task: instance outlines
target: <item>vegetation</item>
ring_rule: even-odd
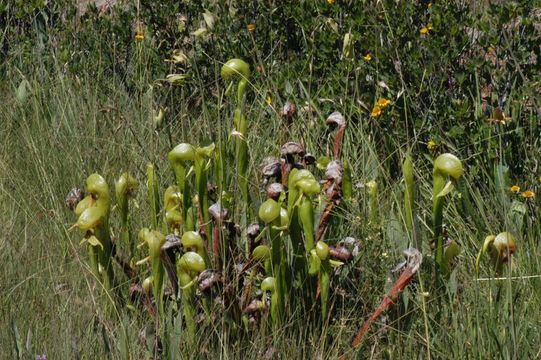
[[[233,2],[218,1],[100,2],[87,8],[85,3],[11,0],[0,5],[0,124],[0,259],[4,265],[0,293],[0,345],[5,358],[272,358],[473,358],[535,358],[540,356],[541,280],[539,205],[541,136],[541,5],[533,1],[452,2],[349,0]]]

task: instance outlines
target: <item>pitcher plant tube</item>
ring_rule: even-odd
[[[501,275],[504,265],[510,261],[517,248],[514,236],[509,232],[502,232],[496,236],[490,235],[485,238],[483,245],[478,254],[476,260],[476,271],[479,272],[480,263],[485,254],[488,253],[490,257],[492,265],[495,271],[496,275]]]
[[[443,220],[443,213],[444,197],[454,189],[454,185],[464,173],[462,162],[454,155],[449,153],[445,153],[437,157],[434,162],[433,179],[433,209],[432,218],[435,243],[435,256],[437,280],[439,273],[444,269],[444,241],[442,232]]]
[[[281,233],[281,212],[282,208],[278,202],[271,198],[270,198],[261,204],[259,211],[259,218],[265,223],[270,235],[271,245],[271,257],[272,271],[276,284],[276,310],[279,314],[283,314],[285,293],[285,249]]]
[[[195,299],[196,293],[196,282],[198,275],[206,269],[205,261],[200,255],[191,251],[185,253],[177,262],[177,271],[179,279],[179,283],[182,293],[183,307],[182,305],[188,336],[188,340],[192,343],[194,340],[196,322],[195,317],[197,312]]]
[[[186,225],[188,215],[188,211],[192,204],[192,198],[190,185],[187,179],[189,167],[196,157],[196,150],[193,145],[186,143],[181,143],[173,148],[168,154],[168,158],[170,165],[174,172],[177,185],[181,193],[182,201],[182,214],[183,224]],[[192,228],[187,228],[185,225],[184,230],[196,230]]]
[[[165,269],[162,262],[161,255],[161,248],[165,241],[165,236],[156,230],[151,230],[147,228],[140,229],[139,236],[140,241],[139,247],[147,246],[149,255],[143,259],[137,262],[137,265],[141,265],[149,262],[151,267],[152,289],[153,296],[158,310],[160,320],[163,324],[165,314],[164,309],[163,294],[164,296],[164,281]]]
[[[159,197],[158,182],[156,176],[154,165],[151,163],[147,163],[147,180],[148,200],[150,205],[152,217],[152,225],[155,230],[158,229],[159,223],[160,202]]]
[[[70,229],[77,228],[84,232],[84,237],[81,243],[87,242],[90,266],[91,270],[94,275],[104,286],[108,290],[112,290],[114,278],[112,263],[113,253],[113,245],[109,231],[110,199],[110,195],[109,188],[104,178],[100,175],[95,173],[89,176],[86,180],[86,191],[88,195],[78,204],[75,210],[75,214],[78,215],[78,220]]]
[[[129,226],[129,200],[134,198],[139,185],[136,179],[126,172],[119,177],[119,178],[115,184],[115,192],[117,203],[117,207],[120,212],[121,222],[120,239],[123,244],[127,245],[130,250],[131,258],[134,258],[135,254],[135,242],[131,241]]]
[[[238,79],[236,106],[233,118],[234,128],[232,132],[235,144],[235,157],[237,164],[237,176],[240,190],[245,204],[249,204],[249,184],[247,174],[249,161],[248,156],[247,131],[248,129],[247,121],[243,113],[244,96],[248,83],[250,75],[250,67],[246,62],[240,59],[231,59],[225,63],[221,69],[221,76],[226,81],[231,81],[234,79]]]

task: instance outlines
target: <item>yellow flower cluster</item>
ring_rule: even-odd
[[[252,32],[254,31],[256,27],[255,24],[251,23],[249,24],[247,24],[247,28],[248,32]]]
[[[379,98],[376,103],[371,112],[371,116],[377,118],[375,117],[379,117],[381,115],[384,108],[391,104],[391,101],[387,99],[383,98]]]
[[[367,61],[367,62],[372,60],[372,56],[371,53],[367,53],[367,54],[363,56],[363,60]]]
[[[520,197],[521,196],[526,199],[534,198],[536,193],[531,190],[527,190],[522,192],[523,193],[520,192],[521,190],[520,186],[516,185],[512,185],[509,190],[513,193],[518,194],[520,193]]]
[[[429,140],[427,144],[427,147],[429,151],[432,151],[436,149],[438,145],[437,144],[435,141],[431,140]]]
[[[137,31],[135,35],[135,39],[140,42],[141,41],[143,41],[145,37],[144,33],[141,31]]]
[[[426,24],[428,25],[422,27],[420,30],[420,34],[423,35],[427,35],[433,28],[431,23]]]

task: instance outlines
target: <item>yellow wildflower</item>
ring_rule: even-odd
[[[427,8],[431,9],[430,8],[432,7],[432,3],[428,3]]]
[[[510,191],[514,193],[516,193],[520,192],[520,187],[518,185],[514,185],[510,187]]]
[[[366,62],[371,61],[372,57],[373,56],[369,53],[367,53],[364,57],[363,55],[363,60],[368,61]]]
[[[535,193],[533,192],[534,191],[528,190],[523,192],[522,191],[521,196],[527,199],[535,197]]]
[[[143,41],[145,36],[143,32],[141,31],[137,31],[135,37],[136,40],[139,41]]]
[[[272,105],[272,97],[269,95],[268,97],[267,95],[266,102],[268,105]]]
[[[427,27],[422,27],[420,30],[420,34],[423,35],[424,35],[428,34],[429,30]]]
[[[382,109],[389,105],[391,102],[390,100],[383,98],[379,98],[377,102],[377,106],[381,107]]]
[[[329,5],[333,5],[335,2],[335,0],[327,0],[327,2]]]
[[[248,32],[252,32],[254,31],[256,27],[255,24],[251,23],[247,25],[247,28]]]
[[[380,106],[376,105],[372,108],[371,115],[373,117],[378,117],[380,116],[382,112],[382,108]]]
[[[437,147],[437,143],[435,141],[431,140],[429,140],[427,144],[427,146],[428,150],[432,151],[436,149]]]

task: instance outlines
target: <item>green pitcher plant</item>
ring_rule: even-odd
[[[151,163],[147,163],[147,180],[148,200],[150,205],[152,217],[152,225],[154,229],[158,229],[159,223],[160,203],[158,186],[158,182],[156,176],[154,165]]]
[[[131,242],[129,227],[129,200],[134,198],[139,185],[138,181],[128,173],[124,172],[115,183],[115,192],[117,203],[117,208],[119,209],[121,221],[120,237],[120,241],[128,246],[131,254],[131,258],[134,258],[135,254],[135,242]]]
[[[182,196],[181,195],[178,186],[172,185],[165,190],[163,203],[164,201],[165,220],[168,228],[170,232],[179,235],[183,224],[183,219],[181,211]]]
[[[276,281],[274,277],[266,277],[261,283],[260,289],[266,294],[270,292],[270,310],[271,318],[273,326],[277,326],[279,322],[281,312],[280,307],[278,289],[276,285]]]
[[[492,264],[496,274],[498,275],[502,274],[503,266],[510,261],[517,248],[515,238],[511,232],[501,232],[497,236],[491,235],[486,237],[476,259],[476,271],[479,272],[480,263],[484,255],[488,252]]]
[[[462,162],[454,155],[449,153],[445,153],[437,157],[434,162],[433,179],[433,202],[432,219],[435,244],[435,252],[436,274],[440,274],[443,270],[445,266],[444,261],[444,242],[442,230],[443,230],[443,213],[444,197],[454,189],[454,185],[464,173]]]
[[[109,187],[104,178],[100,175],[95,173],[90,175],[86,180],[86,192],[88,195],[76,206],[75,213],[78,217],[77,221],[70,229],[78,228],[84,232],[84,237],[81,243],[88,243],[88,251],[90,267],[93,274],[104,286],[108,290],[112,290],[114,278],[112,263],[113,247],[109,230],[110,200],[110,194]]]
[[[243,113],[244,95],[249,81],[250,73],[250,67],[246,62],[240,59],[231,59],[225,63],[221,69],[221,76],[226,81],[231,81],[238,78],[237,95],[237,102],[233,117],[234,129],[232,133],[235,143],[235,157],[237,164],[237,174],[240,191],[242,195],[245,204],[249,204],[249,184],[247,174],[249,161],[248,156],[247,131],[247,121]]]
[[[195,161],[196,155],[196,150],[193,145],[186,143],[181,143],[173,148],[168,155],[168,159],[175,176],[177,185],[181,193],[182,201],[182,214],[183,224],[185,224],[188,216],[188,210],[191,208],[192,202],[191,188],[189,182],[187,181],[188,171],[190,169],[191,163]],[[193,228],[186,228],[185,226],[184,230],[196,230]]]
[[[261,204],[259,211],[259,218],[265,223],[270,235],[271,245],[271,257],[272,271],[276,284],[276,308],[279,314],[283,314],[286,287],[285,280],[285,260],[286,262],[285,247],[281,234],[281,216],[282,208],[278,202],[271,198],[270,198]]]
[[[177,271],[180,288],[182,292],[183,310],[183,314],[185,319],[189,342],[193,341],[196,329],[196,322],[195,318],[197,310],[196,305],[196,280],[198,275],[206,269],[205,259],[196,252],[190,251],[184,254],[177,262]]]
[[[146,245],[148,248],[148,256],[136,263],[138,266],[146,263],[150,263],[151,269],[152,291],[153,295],[160,318],[163,322],[165,312],[163,299],[164,291],[164,279],[165,271],[160,254],[161,248],[165,241],[165,236],[160,232],[156,230],[151,230],[147,228],[142,228],[139,233],[139,240],[141,241],[138,247],[142,247]]]

